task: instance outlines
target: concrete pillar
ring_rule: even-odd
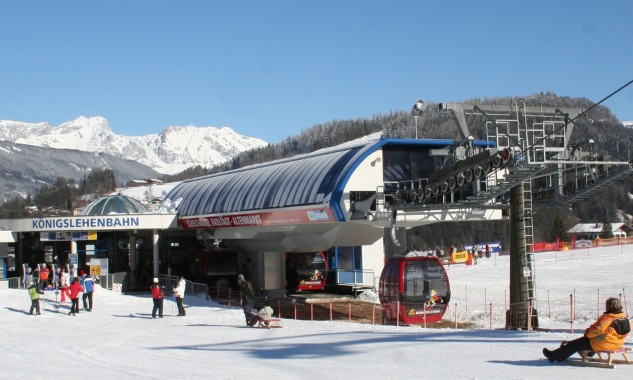
[[[158,245],[159,239],[159,233],[157,229],[153,229],[152,232],[153,254],[153,274],[154,278],[159,276],[159,243]]]

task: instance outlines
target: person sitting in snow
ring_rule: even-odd
[[[623,312],[620,299],[611,297],[606,300],[605,311],[600,318],[596,322],[586,329],[583,336],[574,340],[562,343],[559,348],[552,350],[544,348],[542,352],[549,362],[562,362],[575,353],[581,351],[607,351],[620,349],[623,345],[630,329],[630,323]]]

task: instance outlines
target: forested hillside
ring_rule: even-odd
[[[352,120],[335,120],[309,128],[298,135],[288,138],[281,143],[242,153],[226,164],[210,169],[210,173],[223,171],[309,152],[336,145],[377,132],[382,132],[385,137],[415,138],[416,134],[416,122],[409,111],[394,111],[387,114]],[[619,182],[596,193],[591,197],[569,207],[540,207],[534,216],[535,240],[554,241],[557,235],[566,240],[564,232],[578,222],[601,222],[606,220],[630,222],[628,215],[633,214],[633,204],[629,195],[633,186],[633,181],[629,179],[623,183]],[[483,223],[441,223],[412,229],[408,234],[407,245],[422,249],[432,249],[436,247],[490,241],[500,241],[506,245],[509,241],[509,223],[492,221]],[[576,120],[572,144],[585,144],[591,137],[599,150],[608,151],[615,160],[630,161],[633,131],[624,127],[606,106],[597,106],[588,112],[587,118]],[[468,99],[462,102],[470,103],[507,105],[512,104],[523,104],[533,106],[590,108],[594,103],[586,98],[561,97],[549,92],[527,96]],[[458,127],[448,113],[438,109],[438,105],[428,101],[429,109],[417,120],[417,134],[419,138],[460,138]],[[473,120],[469,131],[474,138],[485,138],[484,124]],[[554,222],[562,219],[562,226]]]
[[[33,195],[28,192],[27,197],[17,196],[10,200],[6,201],[0,205],[0,218],[6,218],[33,217],[59,215],[70,215],[73,209],[81,208],[101,195],[113,192],[116,187],[116,180],[113,170],[107,169],[95,169],[84,175],[78,184],[71,178],[59,177],[53,184],[41,186]]]

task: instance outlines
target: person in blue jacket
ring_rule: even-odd
[[[81,276],[80,283],[83,289],[83,297],[82,295],[83,309],[85,311],[91,311],[93,306],[94,281],[92,277],[86,274],[84,270],[81,270],[80,273]]]

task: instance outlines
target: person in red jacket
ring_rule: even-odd
[[[79,295],[83,290],[83,289],[79,282],[79,278],[74,278],[73,282],[68,289],[69,296],[72,303],[70,312],[67,314],[74,315],[79,312],[79,308],[78,303],[79,299]]]
[[[567,342],[563,342],[560,347],[554,350],[543,348],[543,353],[549,362],[562,362],[575,353],[581,351],[605,351],[616,350],[622,347],[630,329],[630,323],[623,312],[620,299],[611,297],[606,300],[606,310],[596,322],[586,329],[583,336],[574,340]]]
[[[153,301],[152,318],[156,318],[157,310],[159,318],[163,318],[163,311],[164,291],[163,287],[159,286],[159,282],[158,278],[154,278],[151,287],[150,287],[152,294]]]

